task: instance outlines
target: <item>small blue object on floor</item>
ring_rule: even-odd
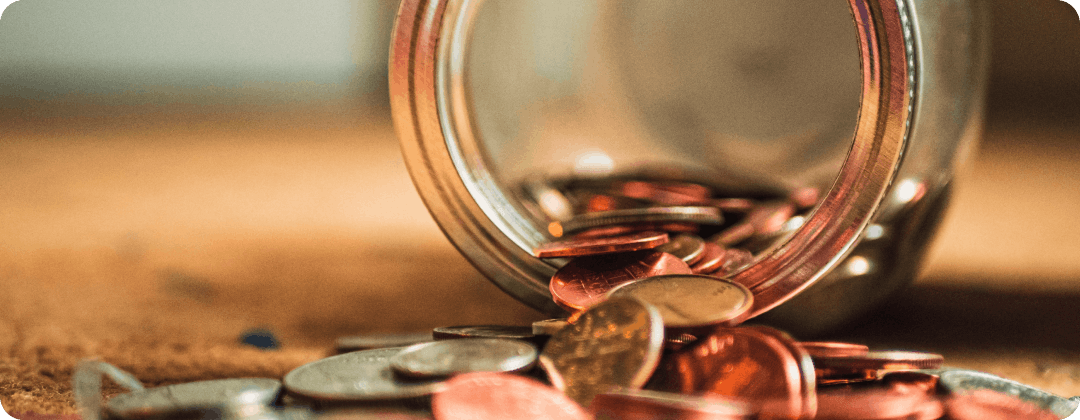
[[[279,343],[273,332],[266,328],[252,328],[242,333],[240,339],[241,343],[266,350],[274,350],[279,348]]]

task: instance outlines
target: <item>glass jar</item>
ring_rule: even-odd
[[[404,0],[397,17],[391,54],[390,87],[394,122],[413,181],[435,220],[461,253],[503,290],[536,309],[556,315],[566,312],[551,301],[547,283],[562,262],[537,259],[530,250],[554,237],[549,225],[570,216],[558,193],[546,204],[542,190],[532,203],[520,192],[553,179],[593,182],[626,178],[690,181],[730,196],[777,197],[805,187],[823,191],[817,204],[782,236],[756,253],[752,263],[729,275],[755,294],[754,316],[802,336],[822,332],[867,311],[913,279],[945,210],[956,169],[980,136],[988,58],[987,17],[978,2],[963,0],[814,0],[710,1],[688,2],[629,0],[557,1]]]

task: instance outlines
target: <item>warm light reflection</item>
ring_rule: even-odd
[[[875,240],[880,238],[884,235],[885,231],[884,227],[880,225],[876,224],[870,224],[866,229],[864,235],[867,240]]]
[[[869,272],[871,267],[870,261],[861,256],[854,256],[850,257],[847,263],[846,268],[849,273],[856,276],[863,275]]]
[[[925,193],[925,187],[921,182],[911,179],[905,179],[897,183],[895,195],[898,201],[905,203],[919,199]]]
[[[604,175],[610,174],[614,169],[614,162],[612,158],[606,154],[600,151],[590,151],[579,154],[576,160],[574,168],[575,172],[581,174]]]

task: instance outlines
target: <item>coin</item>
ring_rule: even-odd
[[[540,335],[549,336],[554,334],[569,324],[566,319],[548,319],[550,320],[537,321],[532,324],[532,333],[535,335]]]
[[[483,325],[474,325],[470,326],[460,326],[438,327],[434,328],[432,334],[436,340],[440,340],[466,338],[500,338],[526,340],[532,341],[537,338],[532,332],[532,328],[528,326]]]
[[[422,410],[413,409],[402,407],[350,407],[342,409],[321,410],[311,417],[314,420],[431,420],[433,417]]]
[[[1044,410],[1048,410],[1063,418],[1067,417],[1077,410],[1077,401],[1070,400],[1018,382],[982,372],[956,369],[946,369],[939,373],[941,387],[954,394],[961,394],[984,390],[996,392],[1008,395]]]
[[[695,274],[710,274],[715,272],[721,268],[724,261],[727,250],[723,247],[715,243],[707,242],[703,245],[705,250],[701,259],[700,259],[690,267]]]
[[[603,300],[606,293],[613,288],[622,284],[645,277],[667,274],[692,274],[689,266],[680,259],[670,254],[654,251],[636,251],[627,253],[575,258],[558,270],[549,284],[549,290],[556,304],[573,311],[582,310]]]
[[[744,217],[744,222],[754,226],[756,235],[768,235],[779,231],[783,228],[785,223],[795,214],[796,210],[795,206],[791,203],[786,201],[770,201],[759,205]]]
[[[753,254],[745,250],[737,248],[728,248],[724,255],[724,259],[719,270],[712,273],[714,275],[720,277],[724,277],[732,274],[745,267],[754,261],[754,257]]]
[[[734,326],[748,318],[753,302],[753,294],[749,289],[736,283],[700,275],[661,275],[642,279],[634,282],[626,283],[613,289],[607,294],[608,298],[625,297],[635,298],[653,305],[659,310],[665,327],[671,332],[707,332],[717,326]]]
[[[561,231],[565,233],[571,233],[589,228],[613,225],[650,222],[657,223],[680,222],[689,222],[698,224],[717,225],[723,225],[723,218],[719,210],[715,207],[693,206],[669,206],[667,207],[654,207],[616,210],[581,214],[561,223]]]
[[[409,377],[424,378],[443,377],[461,373],[478,372],[518,372],[527,370],[533,366],[539,353],[534,345],[520,340],[471,338],[467,339],[448,340],[417,344],[404,349],[390,358],[390,366],[397,373]]]
[[[804,210],[814,207],[820,199],[820,190],[813,187],[802,187],[794,190],[789,194],[788,199],[790,201],[799,209]]]
[[[289,393],[311,399],[329,401],[373,401],[410,399],[429,395],[441,389],[442,383],[435,380],[412,380],[406,381],[396,378],[390,367],[390,358],[403,348],[397,347],[366,350],[336,355],[303,365],[289,372],[284,378],[284,386]]]
[[[596,238],[574,239],[547,243],[535,248],[533,252],[536,257],[541,258],[575,257],[642,250],[654,248],[669,243],[668,234],[659,232],[640,232],[617,236]]]
[[[892,381],[868,387],[844,387],[823,389],[818,394],[818,407],[817,418],[831,420],[849,419],[856,420],[890,420],[895,419],[918,420],[930,420],[940,418],[944,412],[943,404],[935,395],[936,390],[933,385],[920,378],[908,378],[910,381],[900,377]]]
[[[659,312],[652,306],[634,299],[618,298],[605,301],[585,311],[577,322],[561,330],[550,339],[540,356],[540,363],[548,375],[550,382],[572,399],[585,406],[591,403],[594,396],[615,387],[636,389],[644,385],[659,362],[663,344],[663,326]]]
[[[446,388],[435,395],[432,399],[432,411],[437,420],[547,420],[551,419],[568,420],[587,420],[591,418],[579,405],[565,395],[534,380],[514,375],[482,372],[459,375],[446,382]]]
[[[859,356],[869,353],[869,348],[864,345],[839,342],[799,342],[799,344],[812,358],[819,357],[830,357]]]
[[[376,334],[353,336],[347,336],[339,337],[336,341],[335,346],[337,353],[345,353],[355,351],[391,347],[402,347],[433,340],[432,333],[404,333],[400,334]]]
[[[107,412],[112,416],[129,419],[167,416],[182,411],[201,408],[216,408],[244,404],[268,406],[276,400],[282,385],[278,380],[266,378],[234,378],[193,382],[145,389],[118,395],[108,400],[105,406]]]
[[[743,222],[728,227],[708,239],[708,241],[714,243],[727,247],[736,245],[752,237],[755,232],[755,227],[748,223]]]
[[[874,381],[878,380],[878,370],[874,369],[840,368],[835,368],[815,367],[816,383],[821,386],[840,385],[844,385]]]
[[[943,362],[943,356],[931,353],[904,351],[879,351],[877,352],[870,352],[860,355],[836,356],[816,356],[813,361],[816,368],[896,370],[935,369],[940,368]]]
[[[655,248],[657,251],[669,253],[681,259],[689,265],[693,265],[696,262],[703,256],[705,249],[705,243],[700,237],[690,234],[681,234],[676,236],[666,243]]]
[[[1062,418],[1052,411],[1040,408],[1035,405],[1012,396],[988,390],[979,390],[967,393],[950,395],[945,403],[947,418],[951,420],[1058,420]]]
[[[600,394],[593,399],[590,409],[596,420],[644,420],[663,419],[742,420],[752,419],[754,414],[749,404],[715,397],[705,397],[644,390],[617,390]]]
[[[648,385],[648,389],[662,391],[740,399],[763,402],[761,419],[779,419],[812,418],[816,410],[816,398],[813,368],[809,356],[787,335],[771,328],[755,326],[745,327],[722,328],[686,347],[665,356]]]
[[[717,208],[726,213],[737,213],[741,214],[750,212],[757,206],[756,202],[752,200],[743,198],[721,198],[710,201],[709,204]]]

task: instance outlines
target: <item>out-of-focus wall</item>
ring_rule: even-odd
[[[71,99],[101,103],[237,103],[260,104],[351,99],[384,105],[389,32],[397,2],[386,0],[226,0],[144,1],[120,0],[20,0],[7,8],[0,19],[0,108],[15,108]]]

